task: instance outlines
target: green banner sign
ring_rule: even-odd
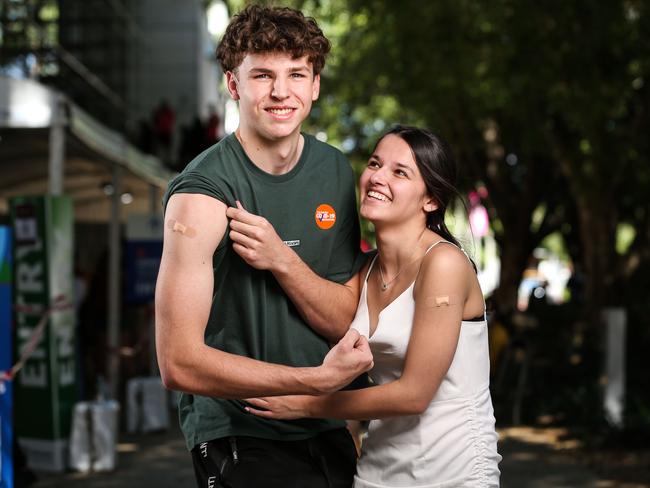
[[[74,339],[75,318],[73,305],[73,212],[71,200],[65,196],[17,197],[10,202],[13,228],[14,272],[14,290],[16,358],[29,349],[39,325],[45,321],[42,337],[15,379],[15,421],[16,433],[32,467],[45,470],[58,471],[65,469],[66,452],[73,406],[76,399]]]

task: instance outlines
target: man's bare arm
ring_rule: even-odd
[[[206,345],[204,339],[205,328],[209,317],[213,291],[212,256],[227,227],[224,204],[208,196],[193,194],[176,194],[170,199],[166,210],[163,254],[156,289],[156,341],[158,360],[164,384],[169,388],[203,395],[231,398],[292,393],[317,394],[338,389],[372,365],[372,357],[365,338],[350,333],[328,354],[322,366],[313,368],[295,368],[267,363],[225,352]]]
[[[332,342],[338,341],[346,332],[355,315],[359,300],[360,280],[358,273],[344,284],[333,282],[319,276],[310,269],[292,249],[284,244],[273,227],[265,218],[248,212],[238,203],[238,208],[227,208],[227,216],[232,219],[230,223],[230,234],[235,251],[250,265],[258,269],[265,269],[272,273],[303,317],[315,331]]]

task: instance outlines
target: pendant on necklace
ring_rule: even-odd
[[[381,290],[384,291],[386,291],[387,290],[389,285],[387,283],[383,283],[383,281],[381,285]]]

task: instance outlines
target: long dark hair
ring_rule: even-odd
[[[462,197],[456,187],[458,171],[454,156],[449,146],[443,139],[426,129],[409,126],[397,125],[384,134],[379,140],[377,144],[388,135],[396,135],[406,142],[410,148],[423,179],[428,193],[436,202],[438,206],[436,210],[427,214],[426,224],[429,229],[435,232],[445,239],[462,248],[461,244],[452,234],[447,227],[444,220],[447,207],[454,196]]]

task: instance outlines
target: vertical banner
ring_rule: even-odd
[[[126,242],[124,259],[126,274],[125,301],[129,304],[145,304],[152,303],[154,299],[155,287],[162,254],[163,240],[163,224],[162,217],[157,215],[143,215],[133,214],[128,217],[126,228]]]
[[[11,284],[12,280],[11,259],[11,233],[9,227],[0,226],[0,372],[7,371],[12,367],[12,347],[13,341],[12,332],[12,311]],[[12,381],[3,382],[0,379],[0,488],[10,488],[14,487],[13,480],[13,414],[12,410],[13,394]]]
[[[73,406],[76,399],[74,339],[75,318],[73,306],[73,211],[71,199],[63,196],[17,197],[11,200],[11,214],[13,226],[14,273],[13,288],[16,335],[15,340],[17,356],[24,351],[41,321],[47,320],[41,339],[14,380],[15,410],[15,432],[32,468],[48,471],[63,471],[66,466],[66,454]],[[71,306],[54,308],[54,304],[62,302]]]

